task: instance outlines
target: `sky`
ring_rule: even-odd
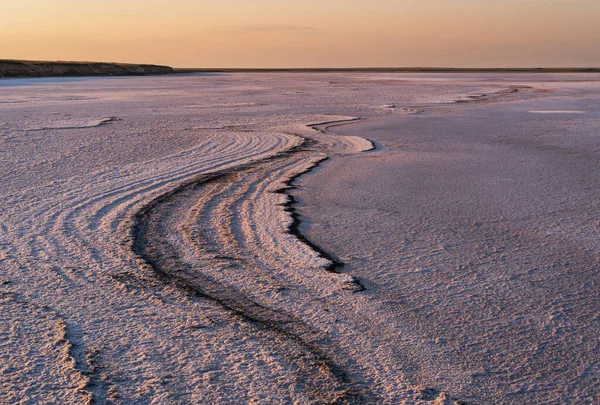
[[[164,64],[177,67],[409,67],[423,66],[440,67],[575,67],[600,66],[600,0],[213,0],[0,0],[0,59],[109,61]]]

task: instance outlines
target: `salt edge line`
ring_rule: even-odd
[[[91,405],[97,403],[98,397],[92,390],[93,386],[97,385],[95,380],[99,377],[95,375],[96,368],[92,365],[88,364],[87,371],[82,362],[75,353],[76,345],[69,335],[69,326],[61,314],[47,305],[40,305],[29,301],[21,297],[21,295],[13,292],[2,292],[0,294],[0,299],[7,298],[13,302],[24,305],[30,306],[44,312],[52,313],[56,318],[57,323],[55,327],[56,336],[53,343],[58,346],[63,346],[60,350],[62,356],[58,361],[67,363],[67,369],[79,376],[81,380],[78,384],[69,387],[77,394],[81,394],[85,397],[82,403],[85,405]]]
[[[339,270],[345,266],[344,262],[315,243],[311,241],[308,237],[301,232],[300,227],[302,223],[301,215],[298,213],[296,207],[299,201],[289,192],[299,188],[294,184],[298,178],[312,171],[326,161],[330,160],[329,156],[321,158],[303,171],[292,176],[288,180],[284,182],[285,186],[271,192],[286,195],[287,199],[285,203],[281,204],[286,212],[288,212],[292,220],[291,224],[288,227],[288,233],[294,235],[300,242],[305,244],[314,251],[321,257],[329,261],[328,265],[324,267],[326,271],[336,274],[342,274]],[[327,134],[327,129],[331,127],[355,123],[364,120],[361,118],[356,117],[348,119],[328,121],[319,123],[309,124],[309,127],[323,134]],[[352,287],[348,288],[355,293],[365,291],[366,287],[353,275],[347,283]],[[360,152],[375,151],[377,148],[374,142],[366,138],[361,138],[368,141],[371,145],[371,147]],[[323,130],[317,127],[327,125]]]

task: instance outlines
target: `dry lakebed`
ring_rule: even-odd
[[[600,73],[554,73],[234,72],[142,77],[2,79],[0,85],[0,404],[367,404],[457,405],[462,404],[600,404]]]

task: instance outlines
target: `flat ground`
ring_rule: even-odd
[[[600,75],[593,74],[230,73],[144,78],[0,80],[0,403],[186,403],[568,404],[593,404],[600,401],[599,292]]]
[[[358,276],[368,287],[366,295],[380,303],[390,325],[386,340],[411,362],[415,381],[444,389],[475,403],[597,403],[600,399],[599,371],[600,239],[600,95],[597,82],[559,83],[538,79],[526,84],[544,91],[532,98],[503,102],[427,107],[420,115],[374,117],[359,124],[338,129],[344,134],[366,136],[378,145],[377,152],[335,159],[311,176],[304,177],[298,194],[305,203],[301,211],[311,222],[304,229],[309,238],[338,255],[348,265],[344,270]],[[415,339],[410,345],[397,344],[396,334],[408,329]],[[512,83],[525,79],[510,77]]]

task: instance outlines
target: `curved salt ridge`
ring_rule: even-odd
[[[374,144],[367,139],[361,137],[341,135],[328,132],[329,128],[355,123],[361,120],[361,118],[345,116],[320,116],[323,120],[308,124],[294,124],[278,127],[276,129],[284,132],[296,134],[303,137],[317,141],[321,147],[324,147],[327,152],[333,154],[353,154],[371,150],[375,148]]]
[[[295,344],[305,376],[310,392],[315,391],[323,398],[339,398],[335,391],[342,390],[344,400],[354,401],[362,395],[354,390],[346,375],[336,364],[335,359],[343,356],[338,349],[324,353],[317,342],[319,333],[300,321],[296,310],[308,314],[315,309],[306,303],[306,297],[327,296],[333,291],[355,288],[356,281],[349,275],[328,273],[331,261],[290,231],[295,220],[291,212],[289,190],[291,180],[310,170],[327,158],[327,154],[315,151],[314,142],[322,150],[338,153],[354,153],[371,149],[372,144],[360,138],[332,135],[302,126],[303,137],[311,140],[254,163],[239,165],[186,180],[168,191],[138,206],[131,219],[127,240],[143,273],[151,272],[160,280],[202,298],[207,298],[244,317],[246,321],[267,327],[270,332]],[[304,298],[294,303],[294,311],[289,312],[290,300],[281,293],[291,287]],[[313,126],[331,125],[357,121],[343,117],[338,121],[318,123]],[[287,131],[301,129],[296,125],[286,127]],[[320,387],[324,378],[328,381],[326,390]],[[324,365],[314,368],[316,358]],[[308,393],[295,393],[302,399]]]
[[[315,269],[332,268],[336,263],[291,231],[294,221],[289,207],[293,202],[288,194],[279,192],[290,188],[289,181],[309,171],[327,158],[327,154],[315,152],[305,145],[285,167],[272,168],[273,162],[267,162],[263,164],[262,174],[256,178],[247,178],[235,182],[240,187],[228,189],[226,196],[215,192],[207,197],[200,198],[201,203],[193,209],[197,217],[212,219],[202,225],[207,239],[212,231],[214,235],[210,243],[226,251],[236,248],[236,256],[253,256],[258,267],[267,267],[296,266],[302,277],[314,277]],[[328,128],[358,122],[359,118],[343,116],[320,116],[328,120],[307,124],[292,124],[275,128],[278,132],[270,135],[300,137],[317,142],[320,151],[326,151],[330,154],[349,154],[358,153],[374,149],[373,142],[360,137],[331,134],[327,132]],[[356,282],[352,277],[344,274],[328,274],[329,278],[345,284]],[[207,172],[220,173],[220,171],[205,170],[186,174],[180,185],[190,182],[189,178]],[[244,161],[236,165],[227,165],[227,172],[236,171],[248,163]],[[129,209],[147,200],[138,199],[125,207]],[[287,149],[300,147],[299,142],[288,144]],[[231,222],[223,223],[223,218],[230,218],[235,217]],[[262,159],[268,159],[277,153],[272,153]],[[272,261],[275,256],[279,262],[275,265]],[[121,196],[118,200],[126,200]]]
[[[103,117],[94,119],[86,118],[69,118],[54,120],[49,120],[33,124],[25,124],[23,129],[27,131],[59,130],[62,129],[80,129],[97,127],[117,120],[117,117]]]

